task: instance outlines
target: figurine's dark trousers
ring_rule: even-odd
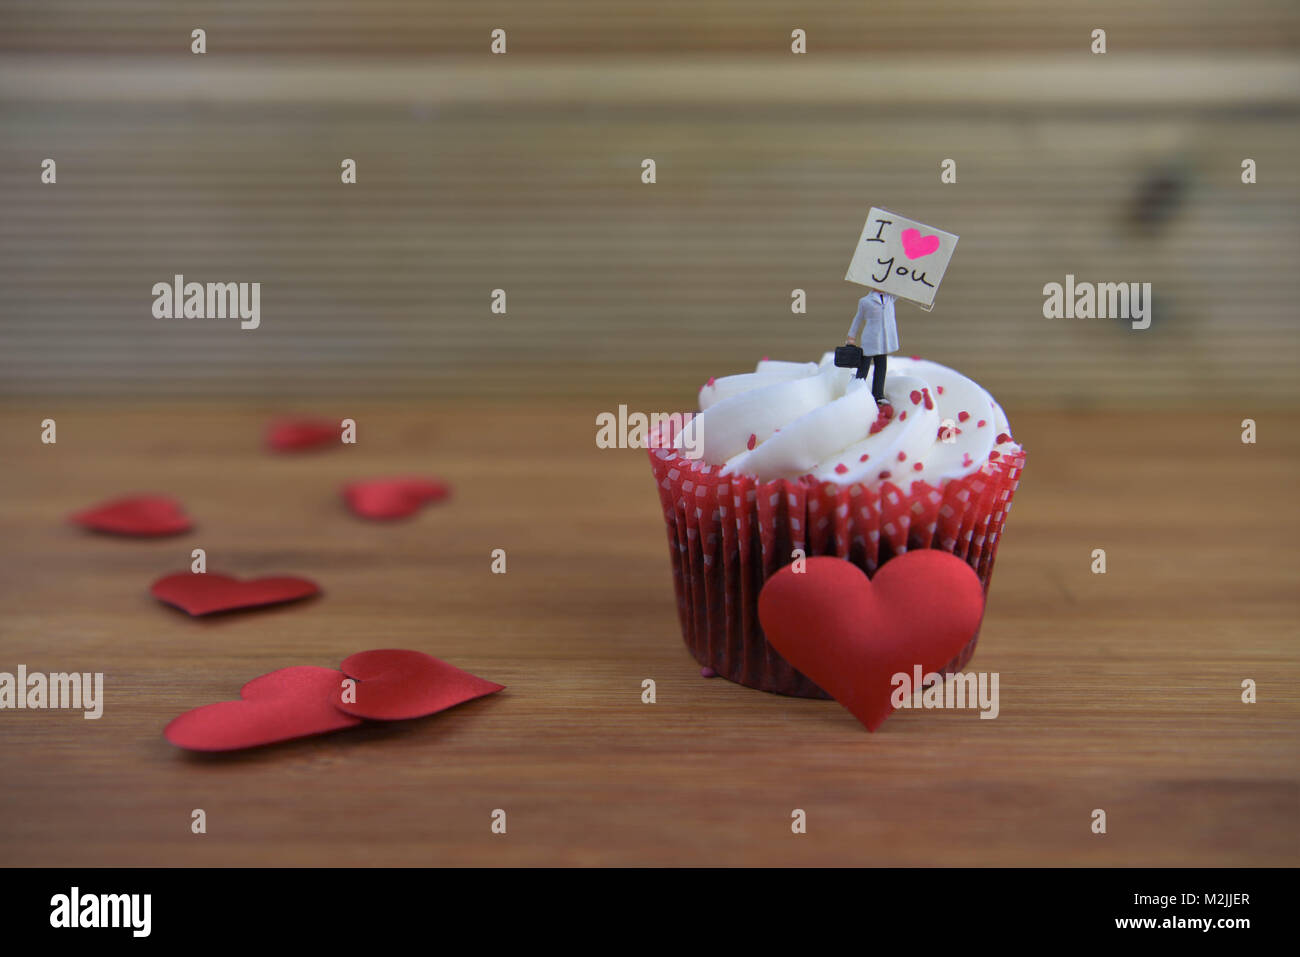
[[[868,356],[864,354],[859,364],[856,374],[857,378],[866,379],[874,362],[875,367],[872,379],[872,394],[878,404],[882,398],[886,375],[887,355]]]

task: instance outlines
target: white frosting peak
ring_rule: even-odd
[[[873,485],[888,480],[905,488],[913,480],[924,480],[934,485],[975,472],[996,452],[1001,455],[1015,448],[1004,412],[981,386],[950,368],[926,360],[890,357],[884,391],[893,408],[893,417],[876,427],[880,411],[871,394],[869,380],[855,379],[852,370],[835,368],[831,352],[818,363],[761,361],[754,372],[712,380],[700,390],[700,410],[677,441],[678,447],[702,439],[702,458],[708,465],[725,465],[724,472],[750,475],[761,481],[810,475],[824,481]]]

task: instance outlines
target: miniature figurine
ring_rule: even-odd
[[[858,310],[852,321],[845,344],[835,350],[835,366],[840,367],[856,368],[856,377],[864,379],[872,372],[872,393],[877,404],[890,404],[883,394],[886,375],[887,355],[899,351],[899,346],[895,315],[895,296],[874,290],[859,300]]]

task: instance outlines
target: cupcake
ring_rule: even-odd
[[[667,527],[675,593],[684,640],[699,664],[730,680],[762,690],[803,697],[829,697],[788,663],[767,643],[759,623],[757,598],[767,578],[799,556],[830,555],[853,562],[870,575],[893,557],[916,548],[949,551],[972,566],[987,593],[999,539],[1025,459],[1001,408],[980,385],[950,368],[918,358],[890,357],[883,402],[877,407],[868,382],[835,365],[830,352],[818,363],[760,361],[754,372],[713,379],[700,390],[698,415],[667,418],[648,449]],[[977,634],[944,670],[960,670],[973,655]]]

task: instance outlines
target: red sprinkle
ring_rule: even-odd
[[[969,453],[964,453],[962,463],[963,467],[969,467],[973,462]]]
[[[965,411],[960,411],[958,414],[958,421],[963,422],[967,421],[970,417],[969,412]]]
[[[916,462],[913,466],[914,471],[921,471],[924,467],[921,462]]]
[[[918,355],[914,355],[909,357],[912,358],[910,359],[917,361],[921,360],[922,357]]]
[[[909,398],[914,405],[920,404],[923,397],[921,392],[913,389],[909,394]]]
[[[908,412],[904,411],[899,415],[899,420],[900,422],[906,419],[907,413]]]
[[[879,473],[879,479],[883,480],[887,479],[891,477],[891,473],[888,471],[883,471]]]
[[[869,430],[869,434],[873,435],[880,431],[891,422],[894,414],[893,405],[884,405],[878,408],[878,414],[876,419]]]
[[[866,462],[869,458],[869,454],[864,453],[860,458],[859,462]]]
[[[902,462],[906,460],[906,454],[904,451],[900,451],[897,456],[897,461]]]
[[[998,459],[1001,455],[996,450],[989,452],[989,459],[994,460]]]
[[[710,377],[708,381],[706,382],[706,386],[712,387],[715,383],[715,377]]]
[[[934,402],[927,387],[922,392],[926,409],[934,409]]]
[[[996,440],[998,444],[1011,441],[1011,437],[1006,433],[999,433]]]
[[[848,467],[841,463],[837,464],[834,470],[837,474],[843,474],[848,471]]]
[[[982,419],[977,422],[977,427],[984,427],[987,423],[985,422],[987,421]]]
[[[944,394],[944,387],[942,386],[938,386],[936,387],[937,391],[937,394],[942,395]]]
[[[754,449],[756,445],[756,434],[750,434],[747,444],[747,448],[750,450]]]
[[[764,356],[761,361],[766,362],[771,360],[768,356]]]

